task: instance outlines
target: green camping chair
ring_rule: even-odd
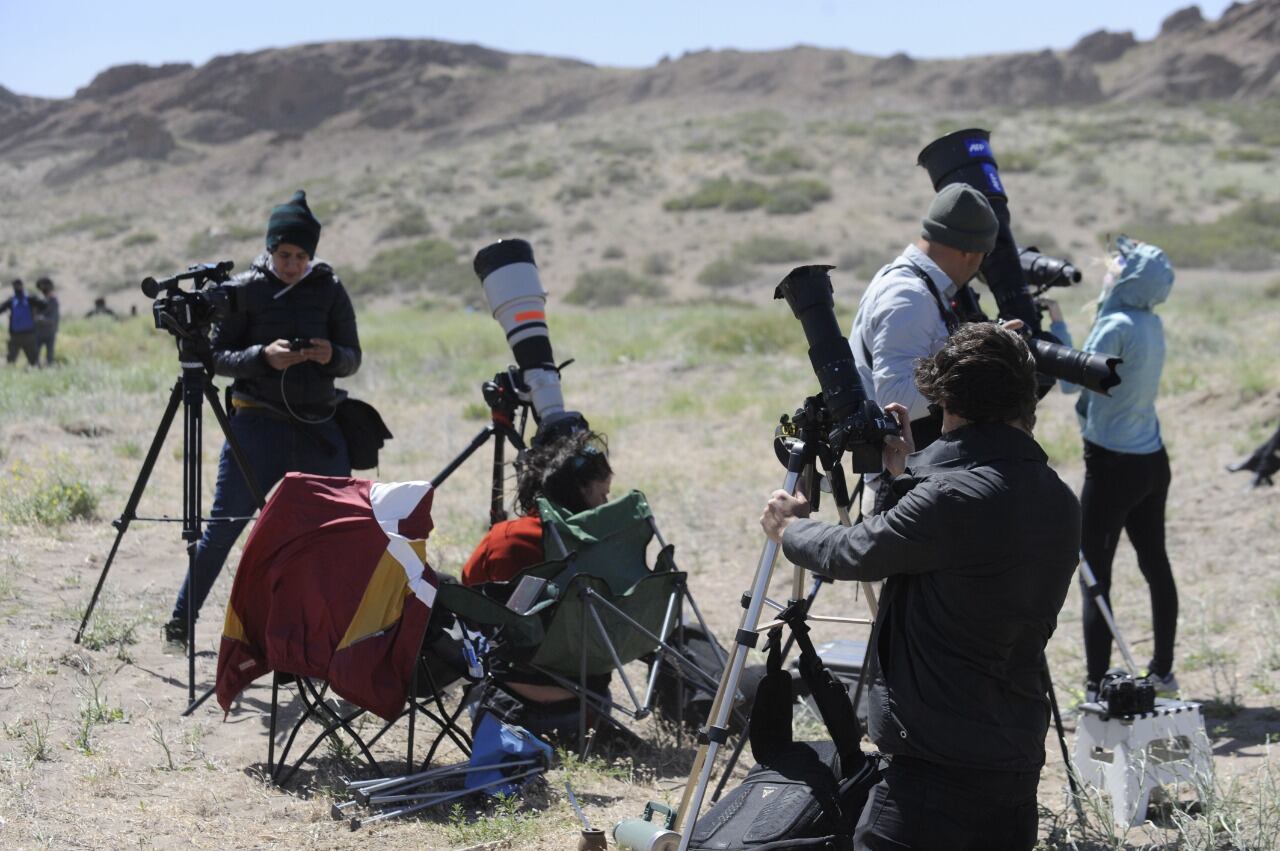
[[[611,708],[639,721],[652,713],[658,679],[664,665],[670,666],[680,689],[686,681],[715,692],[720,671],[706,671],[671,639],[684,634],[686,605],[706,637],[711,634],[673,558],[674,548],[663,540],[643,493],[635,490],[600,507],[570,516],[543,499],[538,504],[543,529],[545,562],[522,572],[517,580],[471,588],[451,583],[440,586],[440,602],[468,627],[490,639],[489,660],[537,672],[579,696],[579,750],[586,753],[587,709],[592,708],[608,719]],[[629,703],[618,703],[587,688],[588,678],[617,671]],[[532,605],[521,613],[508,607],[507,601],[526,576],[546,581]],[[639,658],[648,661],[647,681],[640,690],[624,668]],[[660,548],[651,568],[646,561],[648,546],[656,537]],[[725,662],[723,651],[712,641],[720,670]]]

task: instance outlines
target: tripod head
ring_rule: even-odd
[[[506,371],[496,373],[493,378],[484,382],[481,387],[483,397],[490,410],[492,418],[498,423],[509,426],[514,426],[517,411],[522,413],[519,432],[524,432],[524,425],[530,409],[528,390],[520,381],[518,366],[509,366]]]
[[[819,464],[838,505],[847,505],[849,501],[846,481],[840,462],[843,447],[838,443],[832,444],[831,437],[840,433],[821,394],[805,398],[802,406],[792,415],[783,414],[775,430],[774,441],[775,453],[784,466],[791,467],[793,452],[798,448],[803,452],[801,482],[814,511],[818,511],[821,491],[818,470]]]

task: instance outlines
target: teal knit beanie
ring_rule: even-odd
[[[266,247],[269,252],[274,252],[281,243],[289,243],[305,250],[314,259],[322,225],[312,213],[307,203],[305,191],[298,189],[287,203],[273,207],[269,219],[266,237]]]

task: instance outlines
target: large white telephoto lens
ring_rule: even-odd
[[[474,259],[474,269],[480,279],[492,314],[502,327],[528,390],[532,407],[541,429],[546,429],[557,421],[576,414],[566,411],[546,321],[545,308],[547,294],[542,285],[529,243],[521,239],[501,240],[480,250]]]

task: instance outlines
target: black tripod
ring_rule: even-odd
[[[482,394],[490,409],[491,420],[472,440],[468,446],[444,467],[431,481],[433,487],[437,488],[471,456],[491,438],[495,438],[494,446],[490,508],[490,525],[495,524],[507,518],[507,512],[503,506],[504,486],[505,445],[509,442],[519,453],[526,449],[523,438],[530,404],[519,398],[513,367],[506,372],[500,372],[482,385]],[[516,425],[516,411],[520,411],[519,426]]]
[[[182,714],[189,715],[213,693],[212,687],[197,700],[195,690],[195,661],[193,584],[196,547],[202,536],[202,455],[202,403],[208,401],[258,508],[265,504],[260,489],[229,426],[228,417],[209,378],[213,373],[207,326],[182,320],[191,316],[193,312],[171,309],[178,299],[158,300],[155,307],[156,323],[175,335],[182,372],[172,389],[168,403],[123,512],[113,523],[117,534],[74,639],[77,644],[81,641],[121,542],[132,521],[179,522],[178,517],[138,518],[136,510],[180,403],[183,409],[183,491],[182,538],[186,543],[188,555],[186,610],[189,705]],[[204,283],[200,275],[188,273],[163,282],[175,293],[179,279],[195,277],[198,287]],[[205,294],[179,292],[183,296],[200,296]],[[207,271],[205,277],[215,277]]]

